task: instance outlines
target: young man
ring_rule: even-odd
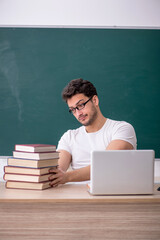
[[[74,182],[85,181],[90,179],[90,154],[92,150],[119,150],[136,149],[136,135],[133,127],[129,123],[120,121],[115,121],[107,118],[103,116],[100,110],[99,105],[99,101],[96,89],[91,82],[81,79],[75,79],[70,82],[64,89],[61,95],[68,105],[69,109],[69,112],[73,114],[76,119],[83,125],[79,128],[74,130],[68,130],[61,138],[59,142],[57,150],[60,152],[59,167],[50,169],[50,173],[54,173],[50,178],[51,182],[50,184],[54,187],[69,182]],[[70,165],[70,163],[74,171],[67,171]]]

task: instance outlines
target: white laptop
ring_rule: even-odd
[[[153,194],[154,182],[154,161],[155,155],[153,150],[114,150],[110,151],[93,151],[91,155],[91,170],[90,189],[90,193],[94,195],[120,195],[141,194]]]

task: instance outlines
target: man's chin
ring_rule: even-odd
[[[84,121],[82,120],[78,120],[80,124],[82,124],[82,125],[87,126],[88,125],[87,122]],[[87,125],[86,124],[87,124]]]
[[[80,123],[84,126],[89,126],[90,124],[90,122],[86,121],[88,122],[83,121],[80,121]]]

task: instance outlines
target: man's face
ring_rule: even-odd
[[[89,101],[89,97],[88,97],[83,94],[77,94],[72,97],[73,98],[68,99],[67,103],[69,108],[72,112],[73,109],[73,114],[76,118],[82,125],[87,126],[91,125],[95,120],[97,117],[98,112],[97,111],[97,96],[93,96]],[[86,103],[85,106],[82,104]],[[88,101],[87,103],[85,102]]]

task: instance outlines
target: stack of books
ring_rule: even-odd
[[[40,144],[34,144],[22,145],[19,144],[15,145],[15,151],[13,151],[13,157],[9,158],[8,157],[8,162],[4,169],[4,180],[6,180],[6,188],[30,189],[34,189],[41,190],[51,187],[50,184],[49,178],[52,174],[49,173],[49,169],[52,167],[58,166],[59,153],[56,150],[56,146],[54,145]]]

